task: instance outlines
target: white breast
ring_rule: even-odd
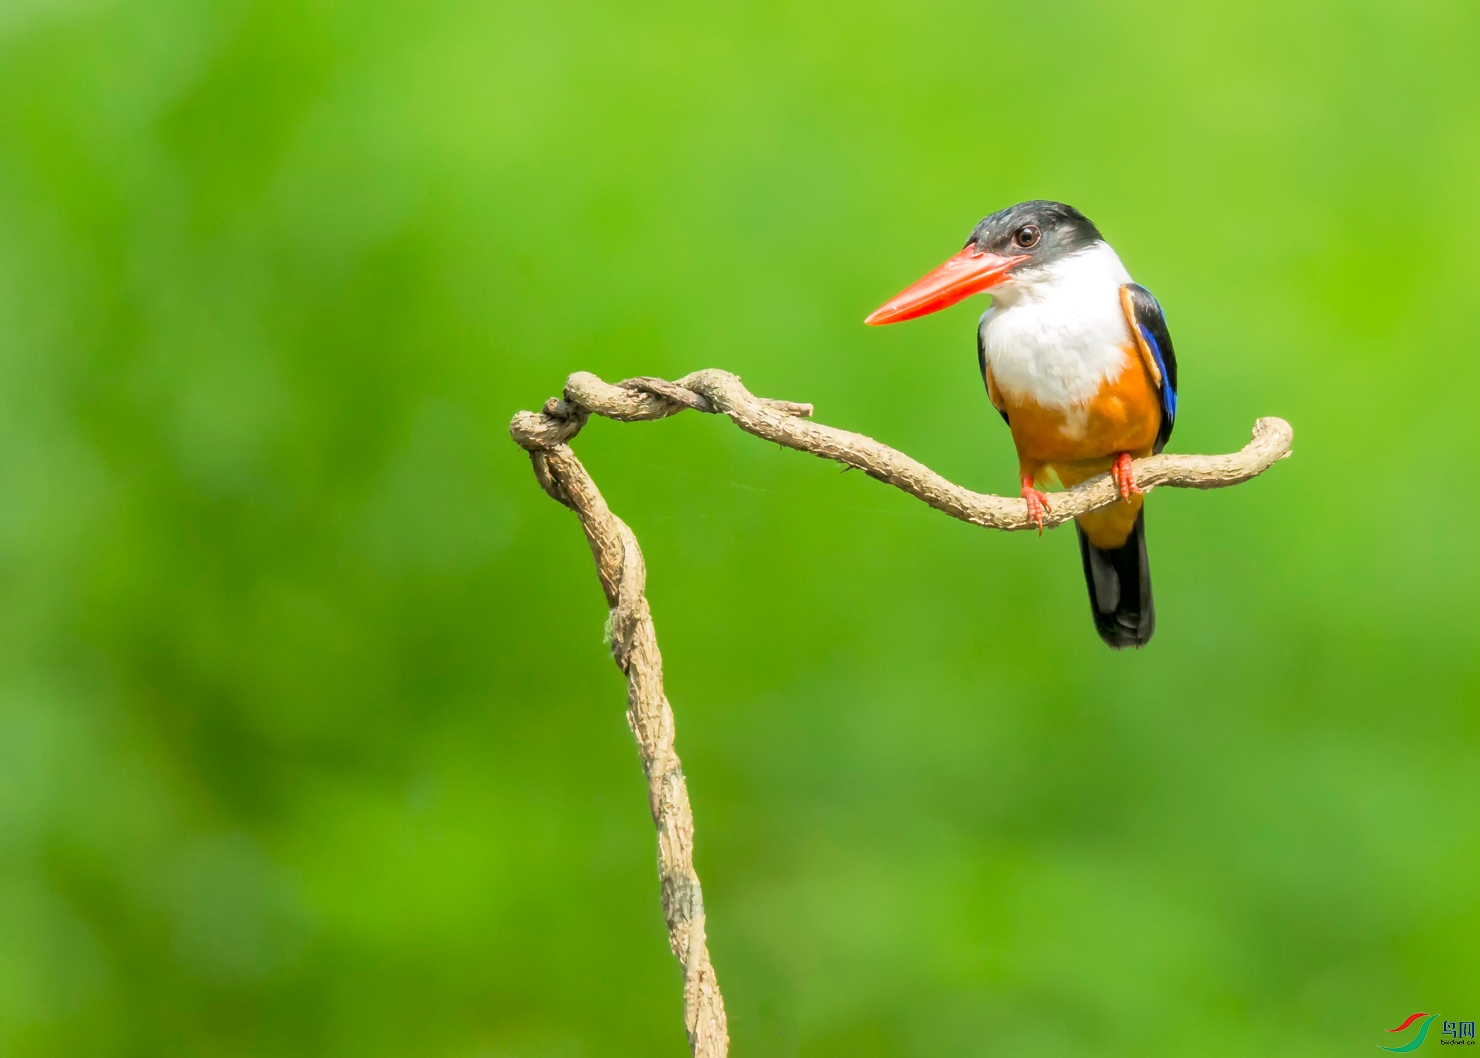
[[[1125,348],[1130,336],[1120,300],[1120,286],[1133,281],[1112,248],[1102,241],[1045,267],[1028,272],[993,290],[993,303],[979,323],[987,360],[997,388],[1009,399],[1029,399],[1045,407],[1067,409],[1084,405],[1096,395],[1104,383],[1117,377],[1129,362]]]

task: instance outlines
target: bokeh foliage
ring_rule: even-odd
[[[970,308],[875,332],[862,315],[959,245],[981,214],[1025,197],[1062,197],[1090,214],[1166,307],[1183,363],[1178,451],[1236,448],[1257,414],[1282,414],[1296,425],[1296,458],[1228,493],[1157,493],[1147,514],[1161,630],[1146,652],[1112,656],[1093,636],[1072,536],[982,533],[879,486],[697,415],[637,426],[593,422],[577,449],[642,542],[698,823],[711,941],[739,1055],[1338,1055],[1365,1051],[1412,1010],[1479,1014],[1477,499],[1464,490],[1480,439],[1480,219],[1480,9],[1471,3],[855,3],[847,5],[109,0],[9,0],[0,11],[0,1051],[7,1055],[682,1055],[678,978],[658,914],[651,827],[617,673],[601,645],[602,601],[576,521],[540,493],[504,425],[581,368],[612,378],[724,366],[761,394],[816,402],[821,420],[874,434],[978,489],[1012,490],[1012,449],[976,378]]]

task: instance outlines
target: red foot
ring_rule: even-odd
[[[1022,480],[1021,496],[1026,501],[1028,518],[1037,524],[1039,535],[1043,533],[1043,525],[1045,512],[1052,511],[1047,495],[1033,487],[1033,479],[1025,476]]]
[[[1117,457],[1110,471],[1112,477],[1119,489],[1123,500],[1129,500],[1130,496],[1143,494],[1144,490],[1139,487],[1136,483],[1132,465],[1132,458],[1129,453],[1122,452]]]

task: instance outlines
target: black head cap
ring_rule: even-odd
[[[1018,204],[996,212],[979,222],[966,244],[982,251],[1004,256],[1029,256],[1029,260],[1017,266],[1014,271],[1048,264],[1057,259],[1102,241],[1101,233],[1089,219],[1069,205],[1055,201],[1035,200]]]

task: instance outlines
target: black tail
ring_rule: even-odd
[[[1156,625],[1145,539],[1143,510],[1137,516],[1132,530],[1123,546],[1107,550],[1097,548],[1090,544],[1083,529],[1076,524],[1085,577],[1089,592],[1096,629],[1103,641],[1113,649],[1144,646],[1151,638]]]

